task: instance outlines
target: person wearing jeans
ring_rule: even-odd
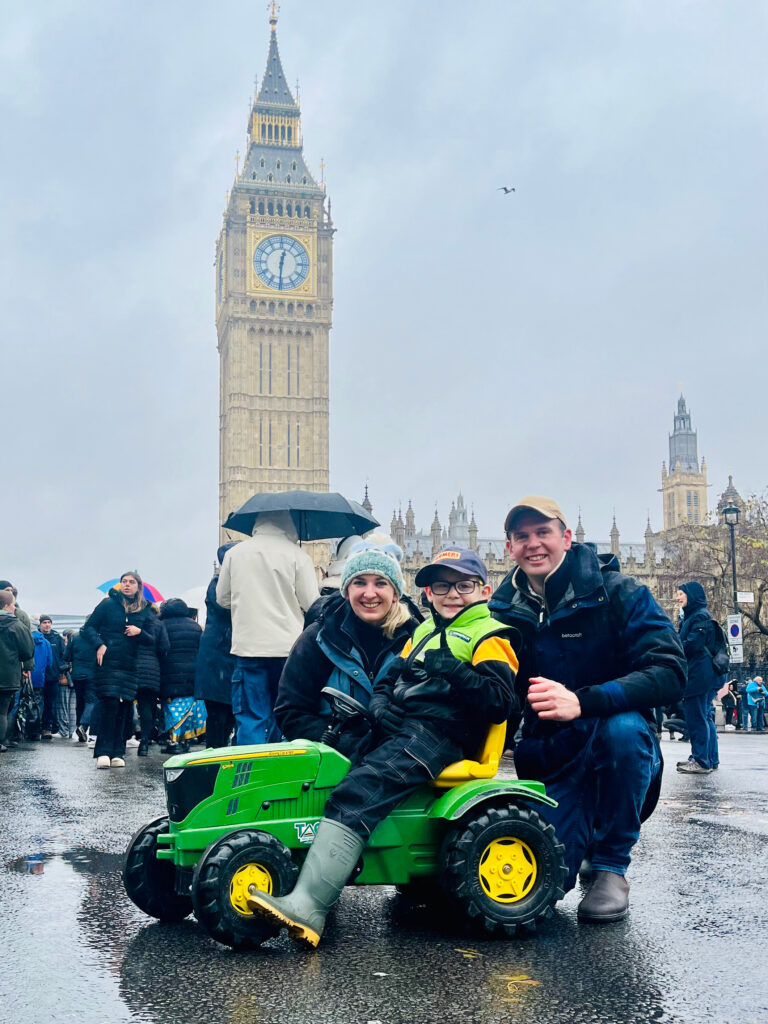
[[[713,660],[717,642],[714,624],[707,607],[706,596],[700,583],[692,581],[681,584],[677,592],[679,608],[679,631],[688,664],[688,676],[684,693],[683,708],[691,743],[691,756],[686,760],[677,764],[678,771],[687,774],[707,774],[719,765],[717,735],[714,719],[713,701],[725,678],[716,672]]]

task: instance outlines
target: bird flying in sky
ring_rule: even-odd
[[[511,192],[515,192],[515,188],[513,187],[502,186],[497,189],[498,190],[502,191],[506,194],[510,193]]]

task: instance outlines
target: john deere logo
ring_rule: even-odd
[[[295,822],[294,824],[297,834],[298,841],[302,843],[311,844],[314,840],[319,823]]]

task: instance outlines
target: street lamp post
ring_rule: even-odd
[[[733,600],[733,610],[734,614],[739,614],[735,553],[735,528],[739,523],[740,509],[735,504],[731,504],[722,509],[722,514],[724,519],[730,530],[730,537],[732,576]]]

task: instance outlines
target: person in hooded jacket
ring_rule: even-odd
[[[22,664],[34,656],[34,644],[29,629],[15,616],[15,597],[3,589],[0,593],[0,754],[8,750],[7,742],[9,731],[9,716],[20,686]]]
[[[86,743],[87,734],[96,701],[94,686],[94,678],[96,666],[96,648],[80,631],[72,636],[68,644],[69,663],[71,667],[71,673],[76,695],[77,735],[79,743]]]
[[[513,752],[519,778],[541,780],[559,806],[537,808],[554,826],[566,849],[567,889],[573,888],[582,860],[591,856],[590,885],[576,912],[580,921],[595,923],[616,921],[626,916],[629,906],[629,884],[624,877],[642,824],[658,802],[663,762],[656,732],[654,708],[677,701],[685,679],[685,657],[673,625],[646,587],[620,572],[615,556],[600,556],[587,545],[575,543],[559,505],[551,498],[527,495],[510,510],[504,523],[508,552],[517,566],[506,576],[488,604],[493,616],[521,631],[517,688],[523,711],[522,735]]]
[[[140,646],[153,644],[151,616],[143,590],[143,582],[137,571],[123,573],[119,582],[96,607],[82,627],[83,636],[96,647],[95,689],[98,701],[96,712],[98,722],[94,755],[99,769],[125,767],[125,741],[131,730],[133,704],[137,691],[137,659]]]
[[[677,763],[677,771],[686,774],[701,774],[708,773],[720,765],[714,707],[714,699],[725,678],[725,674],[718,674],[712,661],[718,645],[713,621],[707,607],[705,591],[699,582],[682,583],[677,592],[679,611],[679,631],[688,666],[687,681],[683,698],[683,710],[691,744],[691,755],[688,760]]]
[[[160,613],[161,623],[165,626],[169,643],[169,650],[161,661],[161,695],[165,708],[165,728],[168,734],[167,752],[173,753],[179,746],[183,750],[188,749],[189,742],[204,734],[206,716],[203,702],[194,698],[195,669],[202,631],[198,623],[193,620],[191,610],[181,598],[165,600]]]
[[[34,646],[33,662],[30,674],[30,679],[32,686],[32,697],[35,707],[31,708],[25,723],[26,738],[33,741],[40,740],[43,719],[45,683],[50,674],[54,661],[52,647],[36,623],[31,623],[32,629],[31,634]]]
[[[375,685],[385,674],[421,621],[402,600],[403,584],[399,562],[391,552],[365,546],[349,556],[338,601],[326,605],[323,615],[305,629],[294,644],[281,675],[275,707],[275,718],[286,739],[320,740],[330,720],[330,707],[321,694],[323,687],[330,686],[350,695],[367,707]],[[339,750],[353,761],[365,753],[371,729],[363,718],[351,718],[337,745]],[[347,568],[356,569],[354,575],[346,576]]]
[[[170,647],[168,636],[158,610],[154,605],[150,604],[146,629],[152,638],[152,643],[142,645],[137,652],[137,706],[141,738],[137,751],[137,756],[148,756],[161,692],[161,661],[168,654]]]
[[[232,709],[232,677],[237,661],[231,653],[232,635],[231,611],[216,602],[217,570],[208,586],[205,599],[206,609],[206,618],[196,661],[194,697],[204,701],[206,712],[206,746],[211,747],[227,746],[235,726],[235,720]],[[235,545],[231,542],[220,547],[217,552],[217,561],[219,569],[228,550]]]

